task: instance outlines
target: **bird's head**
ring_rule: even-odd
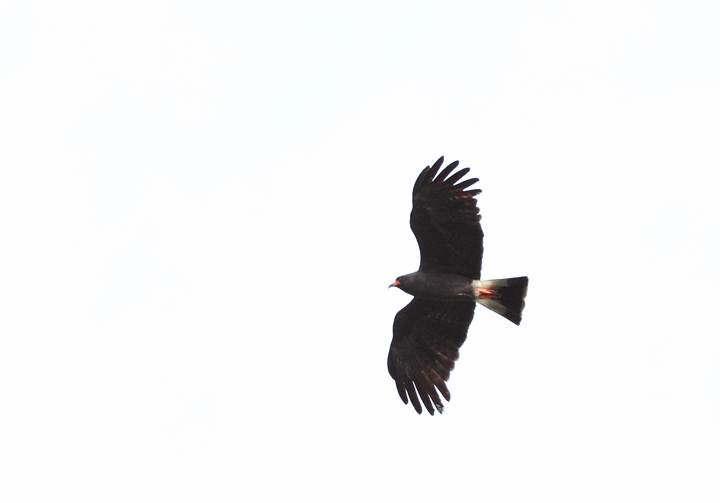
[[[404,275],[398,277],[389,287],[396,287],[403,291],[412,295],[414,295],[417,290],[418,282],[420,278],[418,276],[418,272]]]

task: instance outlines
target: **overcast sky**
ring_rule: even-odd
[[[38,2],[0,2],[0,497],[6,502],[469,501],[513,502],[718,501],[720,492],[720,331],[717,326],[720,241],[718,178],[720,163],[720,5],[715,1],[481,2],[367,1],[159,2]],[[442,154],[477,176],[486,242],[482,278],[531,277],[523,323],[519,328],[480,306],[448,385],[453,395],[442,416],[419,415],[401,402],[386,366],[393,316],[411,297],[386,285],[418,267],[419,253],[408,224],[414,178]]]

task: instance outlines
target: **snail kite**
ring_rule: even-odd
[[[396,315],[393,326],[393,337],[388,356],[388,370],[395,382],[401,398],[406,405],[409,399],[418,414],[422,412],[421,401],[432,416],[435,408],[442,414],[443,408],[439,393],[449,402],[450,393],[446,385],[473,317],[476,302],[481,304],[516,324],[520,324],[528,282],[527,276],[498,280],[479,280],[483,250],[483,237],[476,197],[480,190],[468,190],[478,179],[459,180],[470,171],[467,167],[453,173],[459,164],[456,160],[437,174],[445,159],[441,156],[432,167],[428,166],[419,175],[413,189],[413,207],[410,219],[410,225],[419,245],[421,257],[419,271],[398,277],[392,285],[414,296],[413,300]]]

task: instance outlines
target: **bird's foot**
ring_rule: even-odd
[[[495,290],[486,288],[481,288],[479,287],[475,289],[476,291],[476,297],[482,299],[492,299],[500,297],[500,293]]]

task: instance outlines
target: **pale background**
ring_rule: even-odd
[[[466,501],[505,502],[720,501],[720,331],[717,326],[720,241],[718,174],[720,154],[720,4],[715,1],[479,2],[366,1],[148,2],[1,2],[0,15],[0,499],[5,502]],[[396,276],[416,270],[419,254],[408,224],[411,187],[418,173],[442,154],[479,176],[486,251],[482,277],[530,276],[524,323],[518,328],[480,306],[449,384],[453,397],[443,416],[418,415],[399,398],[385,367],[394,315],[410,298],[386,287]]]

